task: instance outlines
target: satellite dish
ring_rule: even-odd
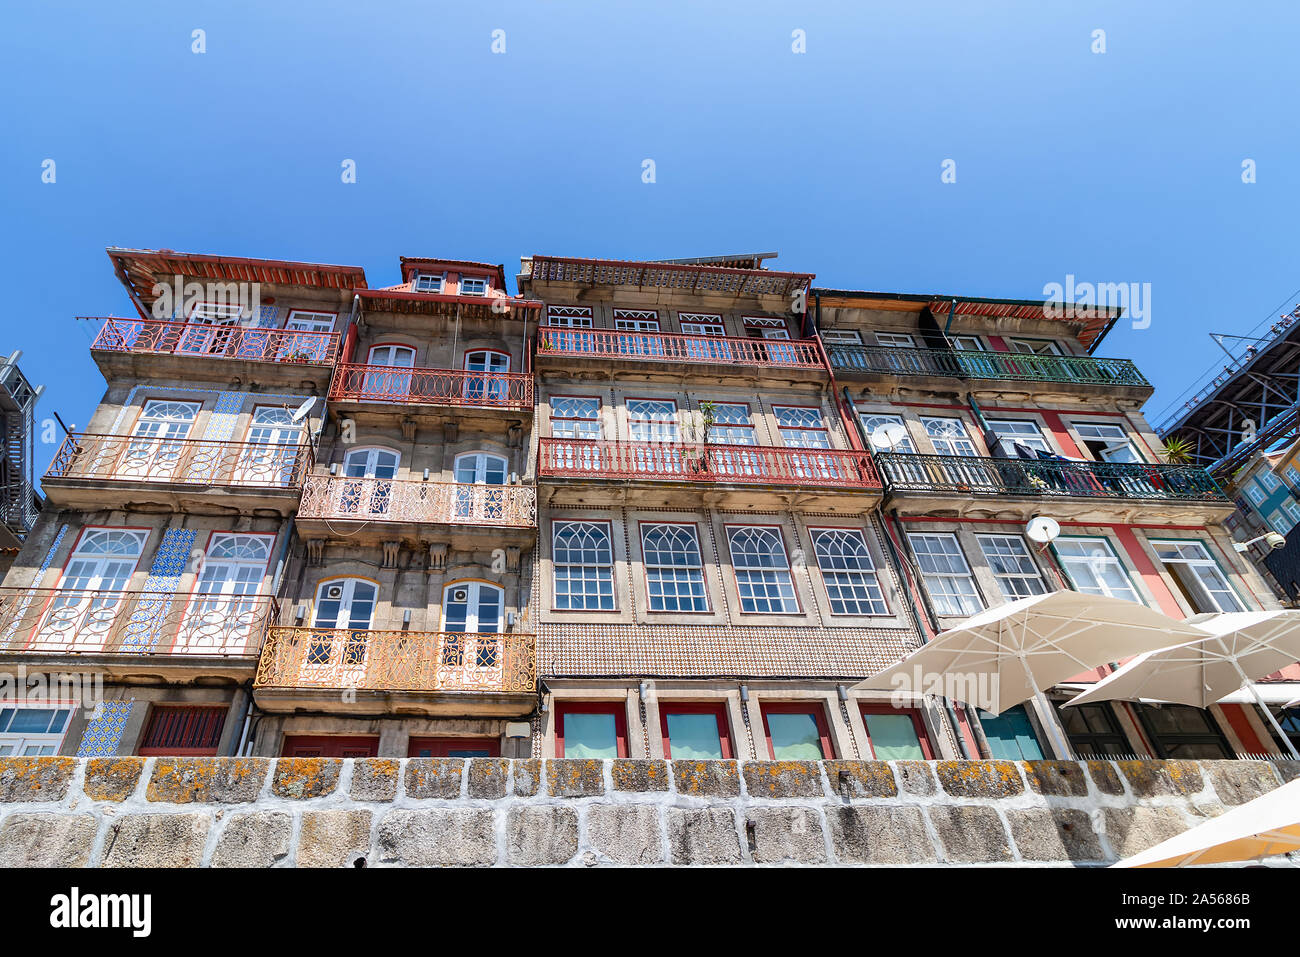
[[[301,422],[312,410],[316,401],[316,397],[310,397],[300,405],[291,416],[291,422],[296,423]]]
[[[1026,527],[1026,533],[1029,538],[1037,543],[1044,544],[1052,542],[1060,533],[1060,527],[1057,521],[1049,517],[1040,516],[1030,520]]]
[[[890,423],[879,426],[870,435],[871,444],[878,449],[890,451],[900,445],[906,437],[906,429],[900,423]]]

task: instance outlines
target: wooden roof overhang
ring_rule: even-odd
[[[531,260],[531,272],[528,276],[532,282],[564,282],[593,285],[632,286],[644,289],[665,289],[700,295],[731,295],[737,297],[788,296],[808,288],[815,275],[808,273],[778,272],[769,270],[657,262],[591,259],[534,255]]]

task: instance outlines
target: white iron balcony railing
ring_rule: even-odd
[[[393,522],[536,527],[536,491],[530,486],[444,483],[408,480],[311,475],[305,480],[298,514],[300,518]]]

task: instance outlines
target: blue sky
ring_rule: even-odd
[[[48,389],[38,411],[84,425],[104,389],[74,316],[131,313],[102,249],[116,245],[364,265],[372,285],[396,282],[398,255],[502,261],[513,276],[521,253],[661,259],[777,249],[773,268],[809,270],[827,287],[1032,298],[1071,273],[1080,281],[1151,283],[1151,326],[1137,331],[1121,321],[1097,354],[1133,357],[1159,390],[1146,409],[1151,417],[1222,355],[1206,333],[1244,331],[1295,302],[1300,129],[1294,118],[1300,4],[1164,2],[633,3],[542,0],[506,3],[219,2],[9,4],[0,21],[0,72],[6,92],[0,162],[0,242],[8,299],[0,350],[24,349],[23,369]],[[342,160],[356,160],[357,183],[340,182]],[[956,161],[957,182],[940,182],[943,160]],[[1242,161],[1257,163],[1257,183],[1242,184]],[[56,183],[41,183],[44,159],[56,160]],[[806,31],[806,54],[791,52],[793,30]],[[192,30],[206,31],[206,53],[192,53]],[[642,183],[642,160],[656,161],[656,183]],[[491,53],[494,29],[505,30],[506,53]],[[1096,29],[1105,30],[1106,53],[1091,52]],[[42,469],[54,446],[38,449]]]

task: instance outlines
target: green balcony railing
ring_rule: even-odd
[[[834,344],[826,346],[832,367],[838,372],[859,372],[890,375],[922,375],[995,380],[1020,380],[1120,386],[1149,386],[1149,383],[1130,360],[1072,356],[1062,356],[980,351],[971,351]]]
[[[1039,460],[897,453],[880,453],[874,457],[887,492],[914,492],[960,496],[1011,495],[1208,502],[1228,502],[1227,497],[1204,468],[1185,465]]]

